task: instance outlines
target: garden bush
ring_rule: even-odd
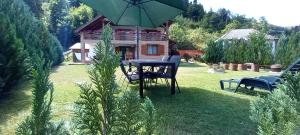
[[[235,39],[230,42],[229,43],[226,54],[226,58],[228,62],[238,64],[240,61],[242,56],[240,56],[240,55],[242,51],[243,50],[239,50],[240,46],[240,41],[237,39]]]
[[[247,49],[248,45],[246,41],[241,39],[239,41],[238,39],[237,50],[237,56],[236,54],[237,58],[237,62],[240,64],[244,64],[243,63],[247,62],[248,53]]]
[[[252,33],[250,36],[250,46],[249,59],[252,63],[263,65],[268,65],[272,63],[272,53],[271,44],[267,41],[266,36],[264,33],[260,32],[256,33]]]
[[[300,72],[297,73],[293,75],[289,73],[284,75],[285,79],[284,85],[279,86],[284,90],[284,92],[292,98],[296,100],[300,103]]]
[[[289,60],[287,60],[288,56],[286,52],[290,52],[289,51],[287,48],[288,39],[286,35],[281,35],[281,37],[279,38],[275,52],[275,61],[277,64],[281,64],[284,68],[288,68],[287,67],[290,63],[289,64]]]
[[[275,59],[276,63],[281,64],[282,64],[284,68],[286,68],[296,60],[300,57],[300,32],[292,32],[291,34],[287,35],[282,35],[279,40],[277,46],[275,54]]]
[[[251,114],[250,119],[255,122],[258,126],[258,134],[263,135],[290,135],[295,134],[298,125],[299,119],[299,113],[296,108],[299,103],[294,99],[285,94],[283,87],[280,87],[280,89],[277,89],[272,93],[266,97],[251,101],[250,106],[250,112]]]
[[[224,53],[223,49],[223,45],[222,42],[209,41],[206,48],[205,47],[203,58],[204,61],[209,64],[216,64],[222,61],[223,59]]]

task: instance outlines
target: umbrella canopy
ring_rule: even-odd
[[[117,25],[126,25],[146,27],[150,27],[154,28],[159,26],[183,12],[186,8],[185,0],[81,0],[82,2],[98,11],[101,14],[110,20]]]

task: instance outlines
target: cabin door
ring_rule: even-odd
[[[134,59],[134,47],[122,46],[118,47],[117,46],[116,50],[119,54],[120,53],[122,61],[123,60],[127,60]]]

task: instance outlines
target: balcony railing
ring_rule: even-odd
[[[117,33],[112,33],[114,34],[113,39],[116,40],[132,41],[134,41],[136,40],[136,33],[134,32],[115,32]]]
[[[140,40],[143,41],[166,41],[167,39],[167,35],[159,33],[140,33]],[[113,40],[130,41],[135,41],[137,38],[136,33],[130,32],[131,33],[125,32],[117,32],[113,33]],[[102,38],[102,33],[100,32],[86,32],[88,33],[84,33],[84,39],[91,40],[101,40]]]
[[[166,41],[167,40],[167,36],[165,34],[157,33],[141,33],[140,36],[142,41]]]
[[[93,40],[101,40],[102,38],[102,33],[100,32],[86,32],[85,34],[84,32],[84,37],[83,35],[84,39]]]

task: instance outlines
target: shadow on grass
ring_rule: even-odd
[[[149,97],[152,101],[157,109],[160,120],[159,123],[159,132],[162,134],[231,134],[229,135],[238,134],[236,135],[245,134],[255,134],[256,131],[255,126],[249,119],[249,99],[240,97],[238,95],[229,95],[232,93],[228,93],[220,91],[214,91],[193,87],[181,87],[181,94],[177,91],[175,95],[170,95],[170,91],[165,85],[160,85],[151,87],[145,90],[145,95]],[[138,88],[135,85],[133,88],[134,89]]]
[[[25,82],[19,85],[10,92],[3,94],[5,95],[0,96],[0,125],[4,125],[7,124],[11,125],[14,124],[18,124],[16,123],[7,123],[11,118],[16,117],[24,110],[26,110],[30,108],[31,104],[31,97],[30,84],[27,82]]]

